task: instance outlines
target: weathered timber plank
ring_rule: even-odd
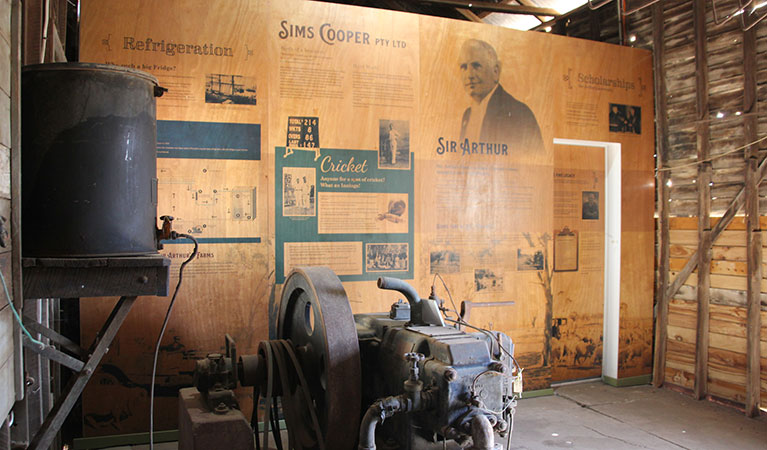
[[[691,330],[695,330],[697,321],[697,313],[687,314],[681,313],[670,305],[669,310],[668,325],[673,326],[679,327]]]
[[[696,335],[694,329],[688,329],[680,327],[670,325],[666,328],[668,328],[668,340],[674,340],[694,345],[696,341]]]
[[[747,234],[745,230],[728,230],[721,233],[715,243],[715,245],[722,246],[743,246],[743,247],[747,246]],[[694,245],[698,243],[698,233],[694,230],[670,230],[670,241],[672,245]],[[761,232],[762,236],[767,232]],[[764,238],[762,245],[764,245]]]
[[[713,257],[710,266],[710,270],[712,274],[717,274],[743,276],[744,278],[747,274],[747,263],[742,261],[734,261],[720,260]],[[669,269],[673,271],[679,271],[683,269],[687,259],[685,258],[671,258],[669,261]],[[762,261],[762,269],[764,270],[767,265]]]
[[[668,267],[670,251],[669,224],[669,193],[667,181],[670,174],[666,171],[662,171],[666,166],[668,158],[668,124],[666,88],[666,79],[663,75],[663,67],[665,59],[664,31],[663,22],[663,7],[657,3],[652,8],[652,33],[654,45],[653,57],[656,118],[656,168],[660,172],[659,189],[658,213],[659,221],[657,235],[659,246],[658,250],[657,263],[659,268],[655,294],[657,306],[657,319],[655,337],[657,343],[653,357],[654,370],[653,375],[653,385],[657,387],[662,386],[665,372],[665,345],[667,338],[668,301],[670,297],[665,294],[669,281]]]
[[[718,333],[710,333],[710,343],[711,347],[744,354],[746,353],[746,339],[741,337],[731,336]],[[760,341],[760,349],[762,353],[767,352],[767,341]],[[678,328],[682,334],[687,331],[682,328]]]
[[[678,368],[672,366],[670,363],[666,368],[665,377],[666,381],[672,384],[680,386],[688,389],[692,389],[694,382],[694,374],[688,371]]]
[[[697,217],[671,217],[669,223],[671,230],[697,230]],[[734,217],[726,229],[727,231],[742,230],[746,230],[746,225],[745,216]],[[767,229],[767,216],[760,216],[760,226]],[[718,223],[721,218],[717,217],[712,217],[711,220],[712,224]],[[742,180],[742,172],[740,169],[738,173]]]
[[[747,287],[747,281],[746,277],[738,276],[714,274],[716,275],[711,275],[710,287],[713,288],[727,289],[731,290],[746,291]],[[684,285],[696,286],[698,277],[696,273],[691,273]],[[761,281],[761,292],[767,293],[767,280],[763,279]],[[672,276],[677,274],[678,272],[671,271]]]
[[[711,300],[713,304],[725,306],[735,306],[745,308],[746,302],[746,298],[745,291],[727,289],[711,288]],[[692,301],[697,299],[696,286],[688,286],[686,285],[681,287],[673,299]],[[764,320],[767,309],[767,293],[761,293],[761,307]],[[765,326],[763,321],[763,327]]]

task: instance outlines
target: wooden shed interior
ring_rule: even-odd
[[[518,414],[524,424],[526,398],[552,396],[558,387],[595,378],[617,390],[643,385],[647,392],[674,391],[686,409],[715,403],[739,414],[764,437],[767,406],[767,230],[767,92],[767,0],[594,0],[569,2],[548,0],[165,0],[0,0],[0,230],[0,423],[0,448],[105,448],[94,442],[146,444],[151,424],[159,440],[179,440],[178,391],[193,384],[195,364],[209,354],[228,352],[231,336],[240,355],[258,352],[261,341],[277,338],[282,322],[280,298],[293,267],[328,265],[339,277],[354,315],[387,311],[396,299],[376,286],[378,276],[407,280],[423,296],[438,293],[446,316],[509,335],[525,384]],[[23,78],[45,64],[70,62],[104,64],[145,72],[166,92],[156,99],[157,162],[152,194],[157,216],[175,216],[171,225],[187,239],[156,238],[165,246],[136,269],[100,253],[74,263],[60,254],[28,253],[32,240],[54,241],[71,217],[48,205],[37,208],[48,228],[33,228],[22,214],[22,184],[41,175],[21,166],[36,136],[22,135]],[[516,103],[515,118],[530,116],[538,138],[488,137],[486,124],[470,118],[473,106],[493,110],[487,99],[501,90]],[[483,83],[460,78],[467,44],[480,41],[496,62],[491,94],[474,95]],[[55,283],[43,277],[69,264],[79,264],[77,275],[99,268],[128,285],[139,279],[145,290],[100,289],[100,273],[84,282],[57,279],[63,290],[47,290]],[[259,407],[251,389],[239,388],[234,394],[246,416]],[[47,160],[49,176],[75,184],[63,160]],[[573,448],[625,448],[607,445],[567,440]],[[179,282],[178,301],[171,317],[168,299]],[[84,242],[95,238],[89,228],[78,232]],[[109,105],[111,94],[92,88]],[[78,395],[65,395],[80,382]]]

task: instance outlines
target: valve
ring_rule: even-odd
[[[423,354],[414,352],[405,353],[405,358],[410,364],[410,375],[409,380],[414,382],[419,380],[419,372],[418,363],[426,358]]]

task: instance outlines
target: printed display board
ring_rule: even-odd
[[[652,329],[653,193],[651,53],[635,49],[412,14],[296,0],[278,2],[171,0],[163,3],[84,0],[81,17],[81,60],[137,68],[155,75],[168,92],[158,100],[158,213],[175,216],[174,227],[201,240],[200,256],[188,266],[159,360],[157,429],[176,427],[175,392],[190,383],[195,359],[223,349],[225,332],[235,337],[239,353],[255,353],[258,340],[267,338],[282,283],[292,267],[319,264],[332,267],[342,280],[355,313],[387,311],[400,295],[376,289],[375,280],[381,275],[407,279],[425,297],[433,285],[449,310],[465,305],[473,325],[506,332],[514,340],[517,359],[525,369],[525,390],[549,388],[554,367],[584,365],[585,356],[562,358],[554,319],[570,317],[582,301],[602,292],[604,204],[604,164],[575,154],[560,165],[555,158],[554,138],[620,142],[623,154],[621,327],[627,331],[619,346],[632,358],[620,362],[619,377],[650,373],[651,344],[631,337],[635,327]],[[116,345],[84,394],[85,434],[94,435],[146,431],[151,354],[168,299],[141,298],[116,340]],[[565,193],[555,174],[569,170],[568,161],[578,162],[576,178],[586,180],[595,169],[601,185],[578,186],[578,195]],[[600,331],[590,319],[568,321],[568,333],[592,340],[588,366],[594,368]],[[81,309],[84,339],[93,335],[109,304],[83,302]],[[188,240],[165,245],[174,272],[192,249]],[[245,391],[237,393],[247,415],[253,401]],[[567,281],[566,277],[588,277],[587,290]],[[560,312],[559,298],[571,299]],[[577,355],[579,345],[563,344]]]

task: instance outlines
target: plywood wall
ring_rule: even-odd
[[[376,289],[375,278],[384,275],[407,279],[425,296],[439,273],[457,301],[495,302],[499,305],[476,309],[471,319],[476,325],[504,331],[513,338],[520,363],[526,367],[526,390],[549,388],[551,381],[554,232],[560,230],[554,216],[554,137],[621,143],[623,151],[623,197],[621,317],[621,377],[648,374],[651,351],[653,258],[653,123],[650,54],[646,51],[444,19],[315,2],[182,1],[156,2],[83,2],[80,59],[138,68],[153,73],[170,92],[158,100],[159,213],[177,216],[177,228],[201,238],[201,256],[191,265],[162,347],[158,427],[175,427],[175,389],[190,382],[194,359],[221,348],[226,331],[238,341],[241,352],[252,352],[266,335],[281,283],[292,265],[324,263],[339,273],[355,312],[385,311],[399,296]],[[145,430],[150,354],[168,299],[142,298],[118,336],[115,347],[83,398],[87,435]],[[461,137],[464,115],[471,102],[460,69],[461,47],[473,38],[493,46],[500,62],[499,85],[532,113],[540,129],[540,144],[514,145],[514,137],[491,137],[467,142]],[[82,302],[83,339],[91,335],[110,307],[109,302]],[[591,267],[593,282],[597,284],[603,260],[590,261],[589,250],[579,246],[580,268]],[[166,245],[174,270],[190,251],[189,243]],[[562,281],[562,297],[578,286]],[[589,322],[591,341],[597,342],[597,327]],[[578,223],[583,236],[598,229]],[[437,283],[437,294],[447,299],[443,286]],[[240,398],[248,410],[249,397],[243,392]],[[579,291],[570,298],[589,296]]]
[[[743,217],[735,219],[714,244],[712,249],[711,276],[711,295],[709,339],[708,384],[709,395],[741,404],[745,404],[746,368],[746,245],[746,232]],[[665,379],[669,383],[692,390],[695,382],[696,329],[697,315],[697,270],[688,279],[669,304],[668,336]],[[697,217],[687,218],[672,218],[670,224],[670,266],[672,279],[697,249]],[[767,352],[767,281],[762,280],[761,332],[761,396],[763,405],[767,397]],[[760,222],[763,229],[767,221],[767,217],[762,217]]]

